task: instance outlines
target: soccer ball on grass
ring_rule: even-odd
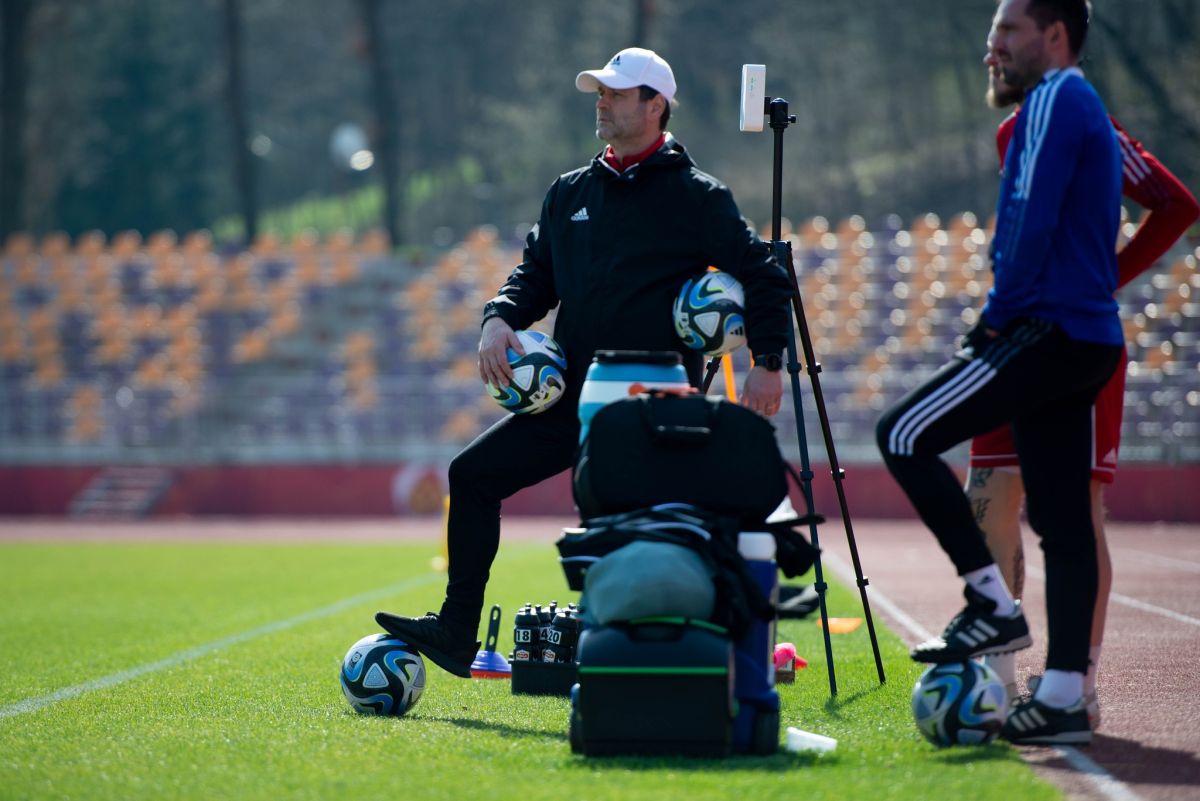
[[[988,743],[997,736],[1005,720],[1008,702],[1006,689],[995,672],[981,663],[972,661],[934,665],[926,670],[917,681],[912,691],[912,708],[916,724],[925,738],[939,747]]]
[[[423,692],[426,675],[423,659],[407,644],[394,636],[382,633],[367,636],[355,643],[346,654],[340,670],[340,683],[346,699],[355,711],[365,714],[401,716],[415,705]]]

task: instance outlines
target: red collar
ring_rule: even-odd
[[[643,161],[663,146],[665,142],[665,132],[648,148],[640,153],[628,156],[623,159],[618,159],[611,145],[607,145],[603,154],[603,160],[610,166],[619,173],[623,172],[628,169]]]

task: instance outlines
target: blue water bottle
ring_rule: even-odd
[[[739,703],[739,712],[734,724],[734,746],[737,751],[760,754],[773,753],[778,746],[779,697],[774,685],[774,656],[775,622],[754,619],[741,639],[735,643],[735,695]],[[775,559],[775,540],[771,534],[763,532],[742,532],[738,538],[738,549],[765,598],[774,606],[778,600],[778,571]]]
[[[673,351],[597,351],[587,373],[582,387],[578,410],[581,427],[580,443],[586,438],[591,420],[597,410],[606,404],[645,390],[660,389],[687,391],[690,385],[679,354]]]

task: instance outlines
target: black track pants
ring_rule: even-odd
[[[1119,362],[1121,347],[1072,340],[1059,327],[1041,320],[1024,320],[1013,324],[1000,336],[974,349],[966,348],[926,382],[885,412],[877,427],[877,440],[885,463],[954,564],[959,575],[994,563],[957,477],[939,455],[961,442],[1011,421],[1025,489],[1028,520],[1040,539],[1045,558],[1049,648],[1047,668],[1080,671],[1087,670],[1090,628],[1097,587],[1096,541],[1091,518],[1092,408],[1096,396]]]
[[[522,489],[563,471],[572,465],[576,451],[579,431],[575,398],[568,396],[546,411],[535,415],[510,415],[489,428],[454,458],[449,469],[448,567],[449,577],[446,600],[441,611],[442,617],[450,624],[476,630],[482,613],[486,585],[499,547],[501,501]]]

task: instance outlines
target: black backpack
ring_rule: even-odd
[[[721,398],[698,395],[650,394],[621,399],[600,408],[591,421],[589,432],[579,450],[573,474],[573,496],[584,520],[674,502],[690,504],[716,514],[736,518],[745,530],[756,530],[787,496],[786,464],[779,449],[771,423],[757,413]]]

